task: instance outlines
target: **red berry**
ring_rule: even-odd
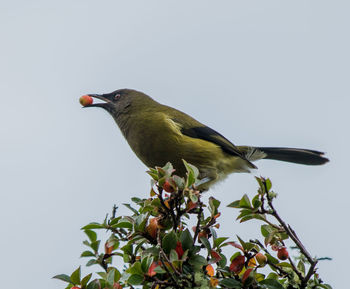
[[[278,259],[283,260],[287,260],[289,256],[289,254],[286,248],[284,247],[283,247],[279,249],[277,253],[277,255]]]
[[[169,182],[170,181],[166,181],[163,186],[163,189],[167,192],[172,193],[170,192],[174,192],[174,189]]]
[[[93,102],[93,98],[88,95],[84,95],[80,97],[79,100],[80,104],[84,106],[87,106],[92,104]]]

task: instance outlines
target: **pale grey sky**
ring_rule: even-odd
[[[270,177],[279,196],[277,206],[287,222],[291,223],[313,255],[334,257],[333,261],[320,263],[319,271],[323,279],[337,288],[345,288],[349,254],[346,246],[350,237],[348,207],[350,201],[347,171],[349,159],[350,51],[349,28],[349,1],[150,1],[98,1],[86,0],[66,1],[5,1],[0,3],[0,85],[1,91],[0,124],[0,204],[2,261],[0,267],[2,288],[65,288],[62,282],[50,279],[54,274],[71,272],[80,264],[86,264],[79,257],[85,238],[79,228],[90,222],[103,219],[114,203],[128,202],[131,196],[145,197],[149,190],[149,181],[142,163],[135,157],[109,115],[100,109],[81,109],[77,99],[84,93],[103,93],[126,87],[143,91],[159,101],[184,111],[222,133],[236,144],[301,147],[326,151],[331,162],[325,166],[311,167],[268,161],[258,162],[258,174]],[[247,193],[252,196],[257,188],[252,174],[237,174],[230,177],[206,195],[216,195],[225,205]],[[257,225],[240,225],[234,222],[238,212],[225,209],[222,218],[223,236],[238,234],[245,238],[257,236]]]

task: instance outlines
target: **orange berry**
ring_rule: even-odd
[[[265,265],[267,261],[267,257],[263,254],[259,252],[260,253],[257,253],[255,257],[256,259],[260,266],[261,265]]]
[[[154,239],[157,237],[158,223],[158,218],[153,218],[149,220],[149,224],[146,228],[146,232]]]
[[[211,276],[212,278],[214,276],[215,272],[213,266],[210,264],[206,266],[207,275]]]
[[[84,106],[87,106],[92,104],[93,102],[93,98],[88,95],[84,95],[80,97],[79,100],[80,104]]]
[[[112,253],[113,249],[114,246],[112,245],[111,247],[110,244],[108,241],[105,243],[105,254],[111,255],[110,254]]]

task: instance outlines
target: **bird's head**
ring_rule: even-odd
[[[104,109],[114,116],[116,116],[123,113],[127,113],[134,108],[138,109],[146,106],[152,102],[154,102],[150,97],[143,93],[135,90],[129,89],[120,89],[110,93],[102,94],[88,94],[88,96],[101,100],[102,102],[95,103],[89,104],[83,107],[100,107]]]

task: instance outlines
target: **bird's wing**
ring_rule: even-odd
[[[243,153],[232,143],[222,135],[209,127],[202,124],[191,117],[179,111],[178,111],[173,115],[169,118],[174,122],[175,122],[179,129],[182,134],[194,138],[196,138],[208,141],[220,146],[223,151],[227,153],[232,155],[241,157],[243,159],[247,160]],[[179,112],[181,115],[179,118]]]
[[[182,134],[193,138],[197,138],[205,140],[213,143],[221,147],[222,150],[232,155],[238,156],[244,159],[245,159],[244,155],[239,151],[237,147],[228,140],[222,135],[209,127],[205,126],[199,126],[197,127],[192,127],[188,128],[182,127],[181,130]]]

